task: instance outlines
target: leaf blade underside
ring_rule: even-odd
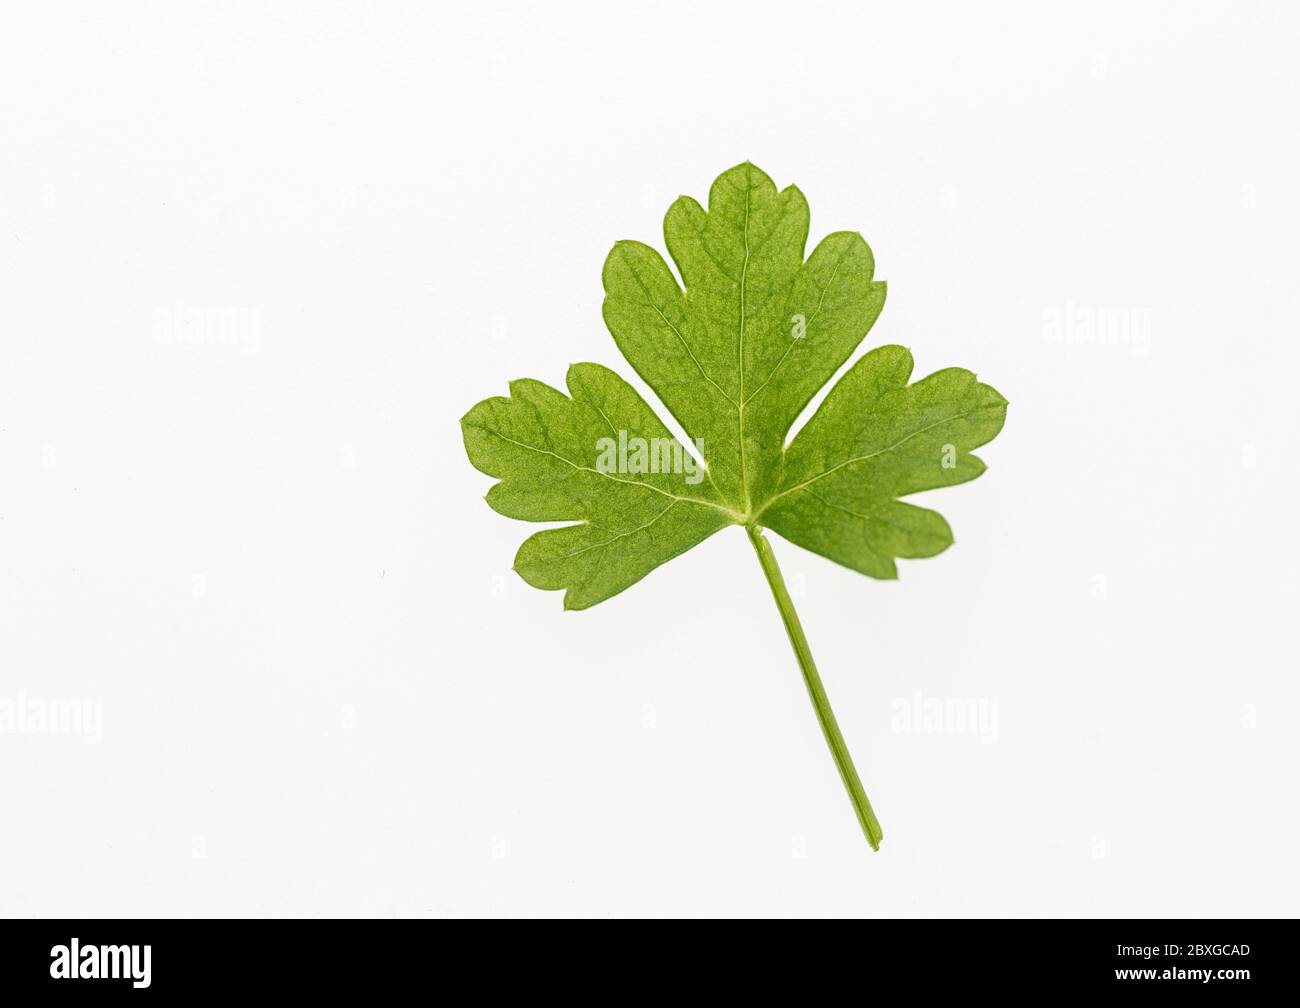
[[[567,378],[569,396],[531,379],[511,383],[511,396],[479,402],[462,421],[467,451],[476,467],[499,480],[486,499],[498,512],[525,520],[579,523],[537,533],[521,545],[514,567],[530,585],[565,590],[565,608],[585,608],[614,595],[727,524],[763,524],[788,540],[875,578],[897,577],[895,559],[933,556],[953,542],[950,528],[939,514],[898,499],[909,494],[974,479],[985,469],[973,450],[995,437],[1005,418],[1006,400],[963,368],[947,368],[910,385],[911,354],[900,346],[877,347],[849,368],[787,447],[784,443],[797,416],[861,344],[883,307],[887,285],[875,279],[872,251],[857,232],[832,232],[804,259],[809,226],[808,205],[796,186],[779,190],[764,172],[747,162],[723,173],[711,187],[707,209],[686,195],[673,202],[664,220],[665,241],[682,283],[655,249],[634,240],[615,243],[601,272],[606,294],[602,314],[619,350],[691,437],[708,466],[698,483],[680,472],[602,473],[594,467],[598,439],[613,436],[666,439],[684,451],[632,386],[599,364],[574,364]]]
[[[612,371],[595,364],[575,364],[567,375],[568,396],[542,383],[526,379],[511,383],[511,396],[484,400],[467,413],[461,423],[467,452],[475,467],[498,479],[485,500],[503,515],[533,521],[575,521],[572,525],[537,532],[520,546],[513,568],[533,587],[566,591],[565,608],[582,610],[623,590],[658,566],[732,522],[729,513],[707,479],[692,487],[683,476],[669,473],[624,474],[600,471],[595,464],[595,444],[624,430],[634,437],[667,439],[684,450],[635,390]]]

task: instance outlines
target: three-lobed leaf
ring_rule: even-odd
[[[708,210],[686,195],[674,202],[665,219],[665,240],[682,284],[655,249],[635,241],[618,241],[604,263],[604,318],[621,352],[681,425],[708,466],[702,471],[631,385],[599,364],[574,364],[567,377],[569,396],[531,379],[512,382],[510,398],[487,399],[462,419],[467,452],[475,467],[500,480],[487,495],[488,504],[512,518],[577,523],[536,533],[519,550],[514,567],[530,585],[565,590],[565,608],[585,608],[614,595],[727,524],[762,525],[817,553],[875,578],[896,578],[895,558],[931,557],[952,543],[951,531],[940,514],[899,500],[901,496],[975,479],[985,466],[971,451],[995,437],[1005,418],[1006,400],[963,368],[948,368],[910,385],[912,356],[900,346],[882,346],[859,359],[832,388],[810,421],[784,446],[794,420],[858,347],[884,306],[886,284],[875,280],[872,252],[859,234],[836,231],[804,258],[810,219],[806,200],[794,185],[779,191],[764,173],[748,162],[723,173],[710,189]],[[659,447],[658,457],[625,459],[620,446],[642,442]],[[616,466],[610,466],[609,442],[620,445]]]

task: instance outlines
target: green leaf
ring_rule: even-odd
[[[901,347],[882,347],[865,355],[838,381],[808,424],[783,448],[794,420],[858,347],[883,308],[887,285],[874,279],[873,254],[859,233],[835,232],[822,239],[805,260],[809,215],[807,201],[794,185],[781,190],[755,165],[744,163],[723,173],[711,187],[707,210],[687,195],[674,202],[665,217],[665,240],[682,283],[655,249],[636,241],[616,242],[604,265],[604,318],[621,352],[694,441],[707,464],[707,474],[625,472],[601,473],[596,466],[601,438],[662,439],[689,456],[633,388],[612,372],[593,364],[574,365],[568,376],[569,397],[537,381],[515,381],[509,398],[489,399],[473,408],[463,422],[467,450],[474,465],[501,480],[486,499],[511,518],[579,523],[538,533],[522,544],[514,567],[531,585],[566,590],[565,608],[585,608],[617,593],[726,524],[760,524],[817,553],[875,578],[896,578],[895,558],[931,557],[953,542],[946,520],[899,497],[972,479],[985,467],[970,451],[995,436],[1005,415],[1006,401],[964,369],[943,370],[910,386],[911,356]]]
[[[652,247],[632,240],[617,242],[604,264],[604,319],[624,357],[659,397],[693,442],[690,449],[679,442],[633,388],[613,372],[594,364],[573,364],[567,376],[568,396],[535,380],[513,381],[509,397],[483,400],[461,420],[466,448],[473,465],[500,481],[488,492],[487,503],[507,517],[569,524],[533,534],[519,549],[514,568],[534,587],[565,591],[565,608],[583,609],[611,597],[728,524],[744,525],[778,607],[825,738],[866,838],[877,850],[883,835],[840,731],[764,526],[803,547],[877,579],[897,577],[896,558],[932,557],[953,543],[951,530],[941,515],[900,498],[973,479],[986,467],[971,451],[995,437],[1005,420],[1006,400],[967,370],[950,367],[909,385],[913,358],[902,346],[882,346],[862,356],[831,389],[811,419],[785,446],[792,423],[859,346],[884,306],[886,284],[875,280],[872,251],[856,232],[831,233],[804,259],[810,220],[806,200],[794,186],[779,191],[765,173],[747,162],[724,173],[712,184],[707,210],[685,195],[669,207],[664,236],[682,283]]]

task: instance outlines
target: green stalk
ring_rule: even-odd
[[[819,676],[805,635],[770,544],[763,535],[760,526],[751,524],[746,527],[774,597],[799,664],[815,711],[826,740],[865,835],[873,850],[878,850],[883,834],[863,787]]]

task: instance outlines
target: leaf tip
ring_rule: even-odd
[[[566,590],[563,600],[562,611],[571,612],[580,611],[590,607],[593,603],[589,602],[581,603],[577,602],[572,599],[572,592]]]

